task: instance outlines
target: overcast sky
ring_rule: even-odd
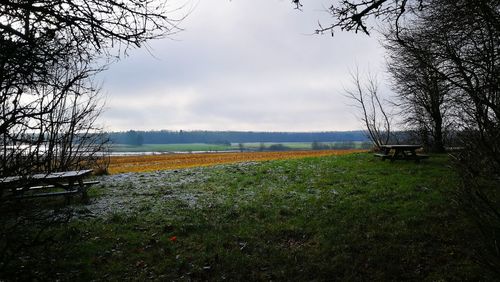
[[[201,0],[197,5],[181,26],[185,30],[170,38],[150,42],[153,56],[145,49],[135,50],[101,75],[106,102],[105,111],[101,118],[106,130],[228,130],[251,131],[328,131],[361,129],[361,125],[354,115],[355,110],[343,95],[343,89],[350,86],[349,71],[357,65],[363,70],[370,68],[372,72],[383,73],[383,52],[376,39],[360,34],[337,32],[334,38],[328,35],[312,35],[319,21],[327,25],[331,19],[324,9],[330,1],[317,1],[306,3],[302,11],[294,10],[290,0]]]

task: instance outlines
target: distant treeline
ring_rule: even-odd
[[[325,132],[250,132],[228,131],[169,131],[165,130],[159,131],[135,131],[131,130],[123,132],[110,132],[109,136],[112,143],[117,144],[139,145],[144,144],[177,144],[196,143],[219,144],[242,143],[267,142],[335,142],[358,141],[369,141],[366,135],[363,131],[347,131]]]

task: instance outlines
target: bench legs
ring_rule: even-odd
[[[86,205],[89,201],[89,200],[87,192],[87,187],[84,183],[82,179],[78,179],[79,189],[82,194],[82,200]]]
[[[28,186],[17,188],[13,187],[11,193],[4,198],[8,199],[12,199],[19,200],[25,198],[34,198],[54,196],[64,196],[67,204],[70,204],[71,198],[74,194],[81,194],[81,198],[84,203],[88,203],[89,199],[87,191],[88,190],[88,186],[99,183],[99,181],[84,182],[82,178],[68,181],[65,185],[64,183],[51,182],[47,185],[35,186]],[[47,189],[51,189],[52,188],[61,188],[65,191],[47,192],[39,193],[35,193],[35,191]],[[2,189],[0,189],[0,193],[4,193]],[[25,192],[33,192],[26,195]]]

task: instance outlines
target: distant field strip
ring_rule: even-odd
[[[358,152],[362,152],[367,150],[352,149],[350,150],[334,150],[302,151],[266,152],[221,153],[184,154],[168,154],[140,156],[121,156],[111,157],[111,161],[109,167],[109,172],[113,174],[129,172],[142,172],[160,170],[164,170],[204,166],[251,161],[262,161],[284,159],[292,159],[333,155],[343,155]]]

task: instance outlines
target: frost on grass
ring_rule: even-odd
[[[189,189],[189,185],[194,183],[206,181],[207,176],[204,168],[195,168],[191,169],[157,171],[148,173],[128,173],[113,175],[103,176],[99,178],[100,184],[92,187],[97,195],[91,198],[89,204],[77,207],[75,207],[77,214],[85,214],[92,217],[106,217],[113,214],[130,213],[142,211],[149,209],[153,210],[167,205],[169,201],[175,201],[177,205],[180,203],[192,208],[196,207],[200,191],[193,191]]]
[[[136,212],[153,211],[151,212],[164,211],[179,208],[196,208],[207,203],[207,198],[210,198],[209,191],[202,189],[196,189],[201,184],[205,183],[213,172],[213,169],[234,170],[245,171],[255,163],[241,163],[230,165],[222,165],[211,168],[202,167],[174,170],[167,170],[143,173],[126,173],[113,175],[103,176],[99,178],[100,184],[93,187],[95,196],[91,197],[90,204],[74,207],[77,218],[90,217],[99,217],[103,218],[118,214],[131,214]]]

